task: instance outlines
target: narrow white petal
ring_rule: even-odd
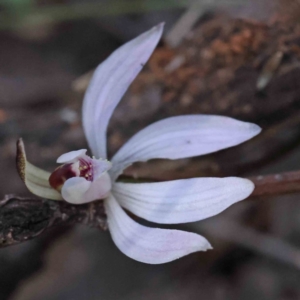
[[[98,157],[106,158],[106,131],[108,123],[113,111],[119,102],[129,86],[135,78],[149,58],[156,46],[161,36],[164,24],[160,24],[119,48],[102,63],[97,68],[85,95],[83,106],[83,124],[86,137],[94,155]]]
[[[171,230],[145,227],[132,220],[123,210],[111,194],[104,202],[105,208],[108,220],[108,226],[113,240],[117,246],[123,253],[131,258],[141,262],[152,264],[159,264],[168,262],[197,251],[205,251],[212,248],[209,243],[204,237],[197,234],[176,230]]]
[[[215,215],[221,212],[231,205],[248,197],[252,192],[254,188],[254,184],[249,180],[235,177],[230,177],[226,178],[196,178],[154,183],[116,183],[113,188],[113,192],[120,205],[137,215],[149,221],[165,224],[172,224],[198,221]]]
[[[177,159],[191,157],[206,154],[237,145],[257,135],[261,131],[260,127],[254,124],[240,121],[228,117],[209,115],[187,115],[168,118],[154,123],[137,133],[118,151],[112,159],[113,166],[110,172],[113,179],[117,177],[124,169],[134,162],[141,161],[146,161],[154,158]]]
[[[57,162],[58,163],[68,163],[73,162],[73,161],[78,159],[79,157],[84,156],[87,151],[87,149],[82,149],[80,150],[72,151],[61,155],[61,156],[58,157]]]
[[[82,177],[74,177],[67,180],[64,184],[61,192],[63,199],[70,203],[77,204],[82,204],[105,198],[109,192],[111,188],[111,181],[109,176],[107,173],[103,173],[102,175],[92,182],[87,180]]]

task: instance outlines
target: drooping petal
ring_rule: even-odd
[[[226,178],[195,178],[153,183],[114,183],[113,192],[116,198],[121,205],[136,215],[153,222],[164,224],[173,224],[197,221],[213,216],[221,212],[233,204],[248,197],[252,192],[254,188],[254,184],[249,180],[235,177],[230,177]]]
[[[145,227],[132,220],[124,211],[112,195],[104,201],[107,216],[108,226],[113,240],[117,246],[123,253],[131,258],[141,262],[152,264],[159,264],[168,262],[197,251],[205,251],[212,248],[209,243],[204,237],[197,234],[176,230],[171,230]]]
[[[157,44],[161,36],[164,24],[160,24],[119,48],[102,63],[98,67],[95,72],[84,98],[83,109],[83,127],[90,147],[94,155],[98,158],[106,158],[106,131],[108,123],[113,111],[119,102],[129,86],[135,78],[149,58]]]
[[[22,139],[19,139],[17,143],[17,169],[20,177],[24,182],[29,191],[36,195],[47,199],[56,200],[61,200],[63,199],[59,192],[58,192],[50,186],[49,181],[50,173],[39,168],[27,161],[26,156],[25,148]]]
[[[111,181],[109,175],[105,172],[99,177],[95,180],[93,182],[89,181],[82,177],[74,177],[67,180],[64,184],[61,191],[63,199],[70,203],[75,204],[82,204],[90,202],[96,200],[105,198],[111,189]]]
[[[85,156],[85,154],[87,151],[87,149],[82,149],[74,151],[73,151],[63,154],[57,158],[57,163],[70,163],[75,161],[79,158],[83,156]]]
[[[112,159],[113,166],[110,172],[112,178],[116,178],[123,170],[134,162],[141,161],[145,161],[155,158],[175,159],[186,158],[206,154],[237,145],[255,136],[261,131],[260,127],[254,124],[240,121],[228,117],[209,115],[188,115],[182,116],[172,117],[153,123],[136,134],[118,151]]]

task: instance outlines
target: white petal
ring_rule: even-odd
[[[79,177],[75,177],[68,179],[64,184],[61,191],[62,195],[62,197],[68,202],[75,204],[80,204],[85,203],[84,199],[84,195],[90,187],[91,186],[91,182],[84,179],[85,178]]]
[[[168,118],[154,123],[137,133],[118,151],[112,159],[113,166],[110,172],[114,180],[124,169],[134,162],[141,161],[146,161],[154,158],[177,159],[191,157],[206,154],[237,145],[257,135],[261,131],[260,127],[254,124],[240,121],[228,117],[209,115],[187,115]]]
[[[105,198],[111,190],[112,185],[110,177],[107,172],[106,172],[101,175],[101,176],[97,178],[92,182],[91,186],[85,195],[85,202],[91,202],[91,201]]]
[[[75,204],[81,204],[90,202],[96,200],[105,198],[109,192],[111,188],[111,181],[109,176],[107,173],[103,173],[101,177],[98,178],[92,182],[87,180],[82,177],[74,177],[67,180],[64,184],[61,192],[63,197],[67,202]]]
[[[205,251],[212,248],[209,243],[204,237],[197,234],[176,230],[171,230],[145,227],[132,220],[123,210],[111,194],[110,197],[104,201],[105,208],[108,220],[108,226],[113,240],[117,246],[123,253],[131,258],[144,263],[155,264],[165,263],[174,260],[191,253],[198,251]]]
[[[118,183],[114,184],[113,192],[116,198],[121,205],[133,213],[149,221],[165,224],[172,224],[198,221],[215,215],[221,212],[231,205],[248,197],[252,192],[254,188],[254,184],[249,180],[235,177],[230,177],[226,178],[196,178],[154,183]]]
[[[61,155],[57,160],[57,163],[70,163],[82,156],[84,156],[87,151],[87,149],[82,149],[80,150],[72,151]]]
[[[119,48],[102,63],[97,68],[85,95],[83,106],[83,124],[86,137],[94,155],[98,157],[106,158],[106,131],[108,123],[113,111],[119,102],[129,86],[143,67],[149,58],[157,44],[161,36],[164,24],[160,24]]]

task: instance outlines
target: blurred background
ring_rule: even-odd
[[[56,158],[64,152],[87,147],[81,124],[81,106],[84,93],[94,68],[120,45],[162,21],[166,22],[164,37],[149,62],[135,81],[116,110],[110,123],[108,135],[110,157],[133,134],[150,123],[168,116],[193,113],[225,115],[259,124],[264,132],[254,139],[240,146],[202,157],[175,161],[154,161],[136,164],[127,170],[126,174],[163,179],[186,178],[197,176],[246,176],[298,170],[300,166],[300,3],[296,0],[222,0],[184,0],[0,0],[0,188],[1,196],[12,193],[22,196],[30,196],[15,170],[15,145],[17,138],[23,137],[27,150],[28,160],[49,171],[54,170]],[[216,250],[205,253],[196,253],[167,264],[152,266],[133,261],[120,253],[111,240],[109,233],[81,226],[52,229],[33,241],[0,250],[0,299],[21,300],[79,300],[198,299],[221,300],[300,299],[300,203],[298,194],[246,200],[207,220],[173,227],[197,232],[207,237]]]

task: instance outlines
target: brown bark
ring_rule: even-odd
[[[56,226],[63,226],[78,223],[105,230],[106,228],[106,217],[105,215],[102,201],[97,201],[89,204],[79,205],[72,205],[63,201],[53,201],[42,199],[24,198],[13,195],[8,195],[6,198],[0,201],[0,247],[8,246],[32,239],[40,235],[47,229]]]
[[[295,193],[300,192],[300,173],[299,171],[288,172],[270,175],[262,175],[248,178],[255,184],[255,189],[251,196],[251,197],[260,196],[274,196],[291,193]]]
[[[47,229],[56,226],[63,226],[77,223],[105,230],[107,229],[105,212],[103,205],[103,201],[97,201],[92,203],[80,205],[74,205],[61,201],[54,201],[42,199],[24,198],[9,194],[6,198],[0,201],[0,248],[23,242],[34,238],[40,235]],[[283,194],[300,192],[300,171],[261,176],[249,177],[255,184],[255,189],[249,199],[256,197],[271,196],[275,196]]]

